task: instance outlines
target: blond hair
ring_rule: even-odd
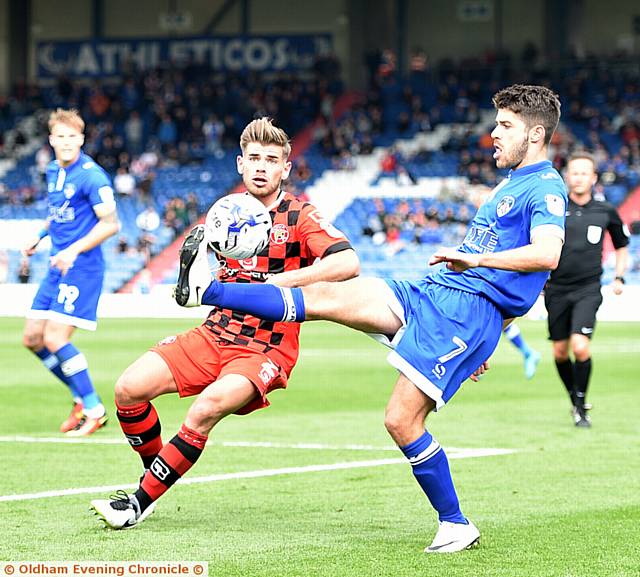
[[[240,138],[240,146],[243,153],[244,153],[249,143],[258,143],[262,145],[276,145],[283,147],[284,156],[284,160],[287,160],[291,152],[291,145],[288,136],[285,131],[273,125],[273,120],[267,117],[263,117],[254,120],[247,125],[243,131]]]
[[[67,110],[59,108],[50,114],[48,123],[49,131],[51,132],[54,126],[59,123],[77,129],[80,133],[84,133],[85,124],[77,109],[71,109]]]

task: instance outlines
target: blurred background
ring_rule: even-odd
[[[29,231],[38,231],[46,214],[45,168],[53,155],[46,141],[48,112],[59,106],[78,108],[87,124],[85,148],[113,177],[122,232],[104,244],[108,267],[104,291],[147,293],[176,280],[177,247],[185,230],[200,219],[214,201],[240,184],[235,167],[240,131],[254,116],[269,115],[293,137],[294,167],[286,188],[314,203],[346,233],[359,252],[365,274],[419,279],[435,246],[457,244],[476,208],[477,199],[504,176],[495,170],[489,133],[495,120],[490,96],[513,82],[547,84],[561,96],[563,111],[561,125],[553,139],[551,153],[555,168],[562,170],[571,151],[584,148],[596,156],[600,178],[596,193],[616,205],[633,234],[627,283],[640,285],[640,4],[628,0],[343,0],[269,0],[0,0],[0,283],[38,283],[46,271],[47,245],[27,262],[18,251]],[[611,248],[606,250],[605,283],[613,276]]]

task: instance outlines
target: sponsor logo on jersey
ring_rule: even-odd
[[[558,179],[560,178],[558,174],[554,172],[549,172],[540,176],[540,178],[545,180]]]
[[[246,270],[252,270],[256,268],[258,261],[257,255],[252,257],[248,258],[238,261],[241,267]]]
[[[49,205],[49,215],[54,222],[58,223],[65,223],[74,221],[75,217],[75,212],[74,207],[69,206],[69,201],[67,200],[63,205],[59,207]]]
[[[474,251],[480,253],[490,253],[494,251],[498,242],[498,235],[490,229],[477,226],[474,223],[469,230],[463,242],[464,246],[468,247]]]
[[[557,195],[549,194],[544,196],[548,212],[553,215],[561,217],[565,214],[565,204],[564,199]]]
[[[589,225],[587,229],[587,240],[592,244],[598,244],[602,237],[603,229],[596,225]]]
[[[67,183],[64,188],[63,193],[65,197],[67,200],[71,199],[74,195],[76,191],[76,186],[72,183]]]
[[[290,234],[287,226],[280,223],[273,226],[271,230],[270,241],[278,245],[285,244],[289,238]]]
[[[515,203],[515,199],[512,195],[507,195],[499,201],[496,208],[496,212],[498,217],[502,217],[506,215],[513,207]]]

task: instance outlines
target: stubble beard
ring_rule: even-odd
[[[527,137],[519,144],[515,146],[513,150],[509,154],[505,154],[504,157],[496,162],[496,166],[501,169],[505,168],[512,169],[520,165],[524,159],[528,151],[529,146]]]

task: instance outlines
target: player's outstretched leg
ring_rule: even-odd
[[[179,274],[175,291],[175,300],[182,307],[193,307],[201,305],[202,296],[212,280],[207,253],[207,242],[205,238],[205,225],[197,225],[191,229],[183,242],[179,252]]]

